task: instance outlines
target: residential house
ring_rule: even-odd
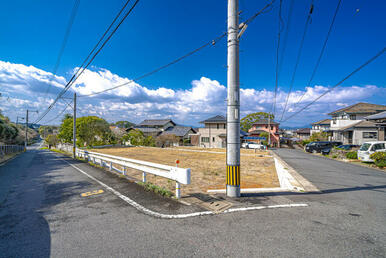
[[[369,121],[365,121],[367,117],[381,112],[386,110],[386,105],[381,105],[366,103],[359,103],[337,110],[328,114],[332,116],[330,128],[333,134],[333,141],[340,141],[346,144],[354,144],[359,145],[367,141],[374,141],[378,139],[378,129],[374,122]]]
[[[365,117],[366,120],[369,121],[374,122],[375,126],[377,127],[377,131],[378,137],[377,137],[379,141],[386,141],[386,111],[383,112]]]
[[[215,116],[200,122],[200,123],[204,124],[204,128],[198,128],[198,133],[199,137],[198,142],[198,146],[212,148],[226,148],[226,126],[227,122],[225,117],[220,115]],[[240,130],[240,138],[242,139],[247,134]],[[198,137],[192,134],[192,145],[194,140]]]
[[[312,135],[314,133],[327,132],[331,131],[330,130],[331,119],[324,119],[322,120],[311,124],[312,126],[310,133]]]
[[[179,146],[190,145],[190,138],[192,134],[196,134],[197,133],[192,127],[180,126],[177,125],[177,126],[170,127],[163,131],[160,135],[174,135],[179,138],[179,142],[176,144]]]
[[[126,130],[128,131],[133,130],[133,129],[141,131],[145,136],[149,136],[156,137],[169,128],[176,126],[176,122],[175,124],[171,119],[146,119],[137,125]]]
[[[270,140],[271,144],[275,147],[280,147],[279,125],[280,124],[274,121],[268,121],[267,119],[263,119],[263,120],[256,121],[248,131],[248,136],[251,137],[261,137],[260,135],[263,133],[269,133],[270,135]],[[253,140],[253,139],[249,141],[261,141],[259,140]]]
[[[295,136],[301,140],[308,140],[310,138],[311,132],[311,128],[300,128],[295,131]]]

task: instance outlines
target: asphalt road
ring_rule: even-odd
[[[250,204],[307,203],[309,207],[269,209],[174,220],[159,219],[141,213],[108,191],[101,194],[81,198],[80,193],[102,189],[102,187],[66,163],[60,155],[35,149],[21,155],[0,168],[0,257],[151,257],[155,256],[180,257],[222,257],[386,257],[386,173],[375,170],[313,156],[296,150],[277,150],[278,154],[301,174],[319,188],[322,192],[315,194],[301,194],[287,193],[250,195],[243,197],[243,201]],[[70,161],[88,173],[149,208],[163,213],[184,213],[198,210],[194,207],[182,205],[173,201],[166,200],[144,191],[134,184],[90,166],[76,161]]]

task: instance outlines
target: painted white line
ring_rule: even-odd
[[[241,188],[240,191],[242,193],[262,193],[275,192],[279,192],[290,191],[290,190],[285,188],[279,187],[275,187],[273,188]],[[226,193],[226,189],[213,189],[211,190],[207,190],[208,193]]]
[[[185,214],[178,214],[174,215],[168,214],[164,214],[157,212],[151,210],[143,206],[109,186],[95,178],[76,166],[64,159],[61,159],[72,167],[86,176],[95,181],[120,198],[133,207],[142,212],[148,215],[164,219],[178,219],[208,215],[215,215],[216,213],[209,211],[198,212]],[[237,208],[229,209],[222,213],[229,213],[241,211],[257,210],[266,209],[280,208],[301,207],[307,207],[309,204],[280,204],[282,205],[259,206],[254,206],[241,208]]]

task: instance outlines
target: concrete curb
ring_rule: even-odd
[[[287,163],[278,155],[272,151],[270,151],[270,152],[274,158],[276,158],[279,162],[285,166],[285,168],[290,174],[293,178],[294,180],[291,181],[292,186],[297,187],[304,189],[305,192],[320,192],[320,190],[309,181],[302,176],[293,168]]]

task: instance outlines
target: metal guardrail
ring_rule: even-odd
[[[127,168],[130,168],[142,171],[142,181],[146,184],[146,177],[147,173],[148,173],[166,178],[176,181],[176,197],[180,199],[181,193],[180,194],[181,184],[190,184],[191,174],[191,168],[182,168],[165,165],[144,161],[126,158],[105,154],[78,149],[77,149],[75,154],[79,157],[83,158],[92,163],[97,164],[103,167],[107,167],[111,171],[116,171],[126,176]],[[118,165],[122,167],[122,169],[120,169],[113,165]]]
[[[3,156],[8,154],[20,152],[24,151],[24,145],[0,145],[0,157],[4,157]]]

